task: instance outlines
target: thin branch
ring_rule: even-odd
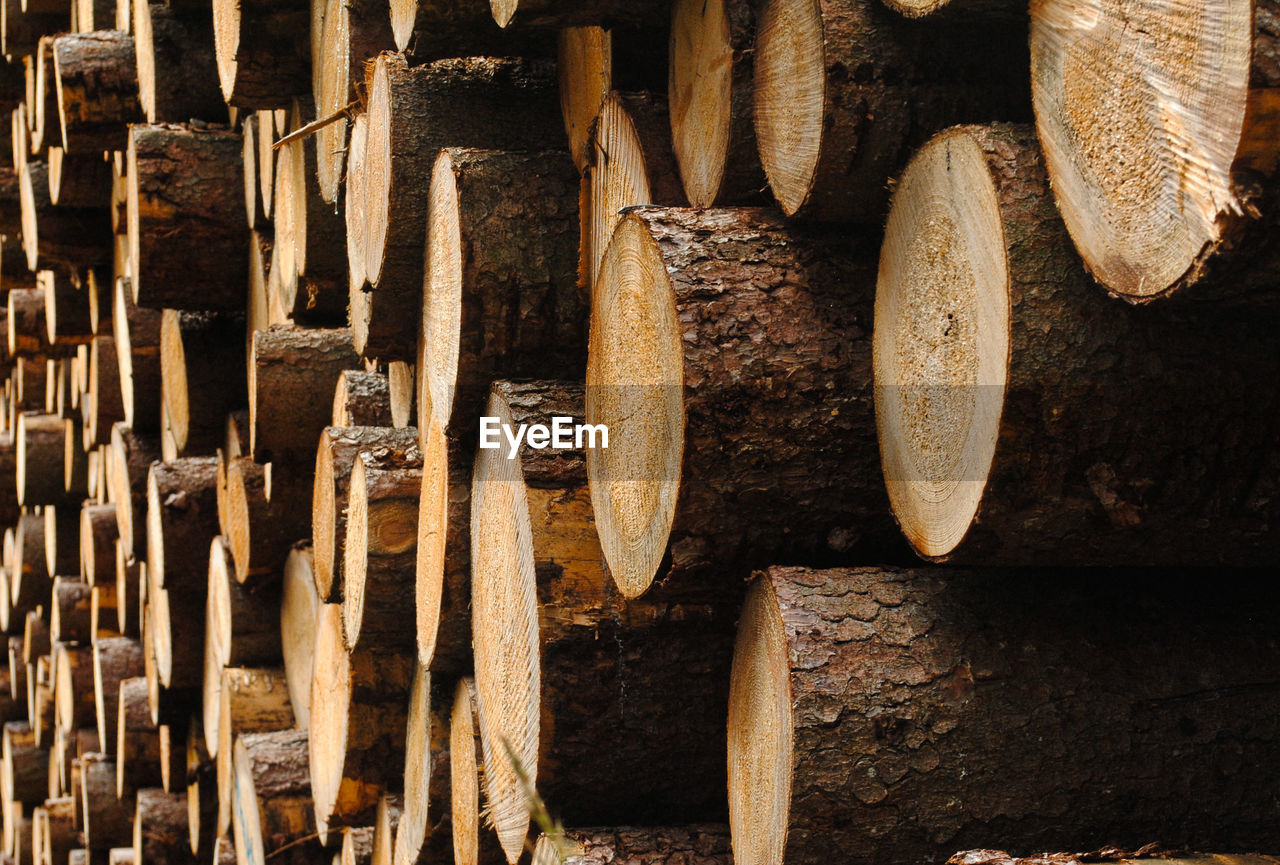
[[[272,149],[276,150],[293,141],[309,136],[344,117],[349,117],[350,113],[359,103],[358,98],[330,115],[311,122],[281,138],[272,145]]]

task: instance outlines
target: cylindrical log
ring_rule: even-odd
[[[1026,120],[1029,77],[1009,74],[1011,68],[1027,69],[1026,20],[908,21],[876,0],[767,0],[757,9],[753,80],[754,122],[760,156],[774,196],[787,216],[881,225],[888,199],[887,178],[899,171],[912,147],[948,124],[998,119]],[[986,45],[986,50],[972,51],[974,44]]]
[[[304,490],[314,482],[310,472],[288,462],[259,465],[246,456],[231,461],[227,471],[227,524],[228,542],[234,563],[233,576],[239,583],[259,582],[280,572],[284,560],[293,544],[310,531],[310,511],[298,504],[305,501]]]
[[[422,483],[422,456],[415,439],[404,451],[388,448],[361,451],[354,460],[348,491],[342,591],[343,641],[350,650],[360,646],[390,650],[406,650],[415,646],[416,617],[404,616],[403,604],[412,587],[416,559],[418,499]]]
[[[15,435],[16,441],[16,478],[18,503],[25,506],[56,504],[66,500],[63,468],[66,428],[62,418],[52,414],[41,415],[23,412],[18,418]]]
[[[125,680],[143,676],[145,671],[141,644],[139,640],[127,637],[113,637],[97,640],[93,647],[93,666],[95,711],[99,740],[105,749],[113,748],[118,740],[117,727],[119,712],[120,683]]]
[[[406,865],[453,862],[452,823],[448,810],[451,801],[450,782],[450,742],[449,722],[454,700],[454,687],[417,665],[410,694],[405,753],[403,810],[395,832],[394,864]]]
[[[45,316],[44,293],[40,288],[12,288],[7,294],[7,343],[9,357],[15,357],[20,355],[33,356],[47,352],[49,348]]]
[[[319,604],[312,568],[312,551],[309,544],[299,543],[290,553],[285,563],[280,615],[280,639],[287,687],[298,727],[308,729],[310,722],[310,698],[312,659],[315,640],[316,617]]]
[[[35,661],[33,674],[28,678],[28,711],[37,746],[48,751],[53,747],[56,733],[56,705],[54,700],[52,658],[50,654],[40,655]]]
[[[218,798],[217,833],[224,833],[230,830],[233,813],[235,778],[234,763],[235,753],[233,745],[236,737],[246,733],[265,733],[286,730],[297,727],[288,696],[288,692],[282,670],[266,668],[232,668],[223,669],[218,694],[216,749]]]
[[[470,671],[472,666],[470,525],[472,456],[456,437],[446,436],[436,419],[427,417],[422,437],[423,461],[422,487],[419,502],[415,595],[417,646],[419,663],[432,671],[457,674]]]
[[[76,646],[63,642],[54,643],[53,657],[56,725],[65,732],[70,733],[81,727],[91,726],[95,720],[94,659],[92,646]]]
[[[481,449],[477,458],[471,498],[473,646],[489,808],[503,849],[512,865],[520,855],[531,822],[524,786],[513,764],[518,761],[530,783],[570,821],[594,825],[631,821],[652,825],[718,818],[723,807],[723,718],[733,609],[722,602],[682,603],[656,592],[643,600],[627,602],[614,587],[596,539],[583,448],[536,448],[528,444],[513,457],[507,449]],[[580,418],[584,399],[580,386],[545,382],[515,384],[498,382],[484,414],[511,431],[521,424],[551,426],[554,417]],[[650,723],[650,719],[680,715],[681,736]],[[661,769],[679,765],[678,777]]]
[[[14,537],[13,555],[7,566],[12,605],[11,615],[24,616],[26,625],[24,649],[26,663],[33,663],[35,658],[49,651],[48,629],[42,615],[30,616],[29,612],[34,610],[49,597],[52,590],[52,580],[47,568],[47,560],[44,554],[44,520],[42,516],[29,512],[21,514]]]
[[[541,47],[544,54],[549,41],[542,34],[504,33],[494,27],[488,1],[480,0],[390,0],[391,26],[397,51],[408,52],[418,63],[445,57],[472,56],[532,56]]]
[[[87,153],[67,154],[62,147],[49,147],[46,155],[50,200],[55,206],[74,208],[100,208],[104,202],[110,200],[113,179],[111,166],[100,153]]]
[[[83,830],[86,846],[95,851],[104,851],[131,842],[132,834],[131,822],[135,811],[135,803],[130,797],[122,800],[116,798],[116,767],[114,761],[106,754],[88,754],[81,758]]]
[[[92,329],[89,322],[87,292],[73,283],[68,273],[51,270],[42,270],[37,275],[37,284],[45,293],[44,315],[48,344],[53,345],[73,345],[90,342],[92,335]]]
[[[594,286],[604,254],[622,209],[643,204],[682,206],[686,200],[671,145],[671,131],[666,100],[647,93],[611,93],[603,104],[591,130],[588,156],[589,164],[584,173],[585,194],[589,197],[580,216],[582,239],[580,268],[588,286]]]
[[[84,445],[83,422],[81,417],[65,417],[64,422],[63,490],[66,497],[63,505],[56,507],[59,527],[56,547],[47,546],[47,554],[52,565],[55,552],[59,557],[60,563],[56,569],[65,573],[79,571],[78,512],[81,498],[89,491],[88,480],[89,475],[88,456]],[[51,520],[54,506],[47,506],[46,517]]]
[[[715,572],[726,577],[779,555],[825,561],[852,553],[897,558],[903,555],[876,472],[878,465],[870,375],[871,268],[866,235],[813,233],[761,210],[684,210],[655,208],[632,211],[620,222],[603,263],[595,295],[587,376],[586,423],[607,427],[609,447],[588,447],[587,463],[599,540],[615,581],[628,598],[644,593],[656,574],[701,573],[684,587],[698,593]]]
[[[131,283],[136,303],[153,308],[232,310],[244,307],[244,276],[249,265],[243,239],[242,203],[240,199],[241,141],[232,131],[171,125],[136,125],[130,128],[127,174]]]
[[[193,119],[225,123],[228,115],[218,84],[212,17],[207,9],[184,9],[162,3],[150,4],[145,0],[133,0],[133,20],[139,97],[148,123],[184,123]]]
[[[367,178],[365,168],[368,132],[368,114],[360,111],[354,118],[346,151],[346,173],[343,185],[343,209],[346,237],[348,292],[350,297],[355,297],[367,290],[368,276],[366,269],[367,225],[366,201],[367,193]]]
[[[216,851],[216,827],[217,812],[219,808],[215,761],[211,758],[205,746],[205,734],[194,718],[188,729],[186,756],[186,783],[188,814],[188,832],[192,853],[206,857]]]
[[[160,363],[161,330],[163,318],[162,311],[138,307],[134,301],[130,279],[120,278],[115,281],[113,305],[113,334],[116,343],[121,393],[127,425],[139,433],[150,434],[160,430],[162,398],[162,373]]]
[[[140,616],[142,585],[145,579],[143,572],[144,564],[137,559],[126,555],[122,541],[116,544],[116,583],[117,601],[116,605],[117,625],[122,635],[137,638],[141,635],[141,616]]]
[[[405,428],[416,424],[416,365],[402,360],[387,362],[386,376],[387,374],[391,416],[391,425],[396,428]]]
[[[218,533],[216,499],[216,457],[190,457],[152,464],[147,485],[147,567],[150,580],[158,587],[180,587],[184,590],[198,590],[203,604],[203,596],[208,580],[208,563],[201,555],[191,555],[191,550],[205,550]]]
[[[562,150],[532,153],[450,149],[440,152],[431,175],[427,232],[427,283],[418,363],[421,382],[420,413],[429,406],[444,428],[469,436],[483,405],[486,388],[495,376],[572,375],[581,372],[587,307],[577,283],[577,185],[570,159]]]
[[[308,759],[307,731],[291,729],[278,732],[242,734],[235,739],[234,826],[238,864],[245,865],[262,862],[288,844],[298,842],[316,832]]]
[[[731,865],[735,861],[731,846],[729,827],[721,824],[700,824],[692,826],[667,827],[563,829],[554,836],[545,834],[540,835],[531,854],[531,865],[551,865],[561,862],[577,865],[606,865],[618,861],[647,865],[677,861],[689,865]]]
[[[148,622],[144,640],[153,646],[156,673],[159,684],[167,692],[198,691],[202,683],[205,636],[202,615],[206,605],[207,577],[198,584],[175,582],[163,589],[149,582],[147,588]],[[152,711],[160,717],[171,720],[172,716],[157,710],[155,689],[152,684]],[[174,694],[178,699],[187,696]]]
[[[1040,0],[1031,6],[1032,98],[1044,159],[1061,215],[1089,272],[1113,294],[1135,303],[1164,297],[1201,282],[1201,292],[1274,291],[1275,255],[1262,262],[1248,251],[1269,252],[1280,149],[1276,140],[1277,94],[1280,90],[1280,51],[1275,34],[1276,2],[1260,0],[1235,6],[1199,5],[1189,19],[1161,5],[1136,9],[1106,6],[1082,18],[1064,3]],[[1212,33],[1194,22],[1214,20]]]
[[[117,616],[118,594],[117,587],[113,584],[107,586],[99,585],[91,588],[91,622],[90,627],[95,642],[102,639],[121,635],[121,626]]]
[[[47,754],[36,745],[34,731],[26,721],[10,721],[3,725],[3,761],[0,765],[0,780],[3,784],[0,799],[7,803],[17,801],[34,803],[43,801],[47,791]]]
[[[361,825],[373,816],[380,794],[389,785],[398,786],[403,766],[408,697],[416,661],[409,653],[382,653],[360,647],[350,654],[343,646],[341,606],[328,604],[319,607],[310,699],[310,767],[317,828],[323,838],[333,827]]]
[[[138,865],[194,865],[198,861],[190,848],[187,826],[188,821],[186,792],[169,793],[157,788],[146,788],[137,790],[133,837],[134,862]]]
[[[43,616],[43,607],[37,606],[35,610],[26,614],[22,645],[24,663],[29,666],[34,666],[38,657],[49,654],[52,647],[47,622]]]
[[[151,463],[160,459],[160,440],[135,432],[129,425],[118,423],[112,428],[110,460],[111,469],[108,473],[109,499],[115,504],[120,543],[126,560],[137,556],[142,559],[147,549],[147,487]]]
[[[208,599],[206,626],[214,652],[213,657],[219,666],[259,666],[279,663],[281,659],[280,618],[280,583],[268,582],[252,587],[243,586],[236,580],[228,546],[223,538],[219,537],[212,542],[209,558]]]
[[[122,800],[131,791],[147,786],[159,786],[162,782],[158,727],[152,719],[148,701],[148,683],[145,675],[120,680],[117,705],[116,776],[116,794]]]
[[[555,0],[490,0],[492,16],[499,26],[505,28],[556,28],[587,25],[642,25],[667,14],[667,6],[658,0]]]
[[[165,459],[213,454],[225,437],[226,415],[246,405],[245,374],[244,318],[240,313],[197,312],[166,308],[163,314],[161,333],[161,360],[164,415],[175,453],[164,455]]]
[[[266,227],[268,218],[265,211],[263,198],[264,184],[260,182],[259,171],[271,172],[270,161],[260,165],[258,157],[258,137],[262,134],[270,135],[270,130],[259,131],[259,115],[267,112],[249,112],[241,123],[242,145],[242,156],[245,206],[248,226],[251,230],[260,227]]]
[[[35,65],[33,100],[29,100],[29,118],[32,122],[31,135],[31,153],[38,156],[46,156],[50,149],[61,145],[60,128],[57,117],[56,80],[54,72],[53,33],[41,37],[33,58]]]
[[[133,39],[127,34],[105,27],[93,31],[61,35],[54,40],[53,45],[62,146],[69,153],[95,154],[105,150],[124,150],[127,142],[127,124],[142,122],[143,115],[138,96],[137,66]]]
[[[1073,573],[1027,582],[1025,573],[770,568],[752,584],[739,626],[729,705],[729,802],[736,862],[761,863],[940,861],[954,850],[991,840],[995,819],[1000,839],[1023,849],[1081,849],[1103,838],[1134,848],[1152,838],[1232,849],[1266,849],[1275,843],[1276,828],[1264,803],[1274,775],[1264,768],[1274,757],[1280,659],[1270,626],[1248,614],[1259,598],[1228,592],[1206,596],[1198,582],[1172,580],[1169,574]],[[1224,785],[1249,795],[1217,794],[1213,788]],[[1174,763],[1184,783],[1166,783]]]
[[[33,860],[40,865],[51,865],[67,861],[71,850],[78,845],[75,821],[76,800],[70,797],[44,799],[44,804],[33,809],[32,816],[33,841],[32,848]]]
[[[292,0],[286,3],[258,2],[239,3],[234,0],[219,0],[213,3],[213,33],[218,75],[223,97],[228,104],[239,109],[271,109],[288,107],[291,98],[310,94],[311,75],[309,42],[310,12],[307,0]]]
[[[287,459],[290,455],[309,454],[322,430],[328,425],[334,388],[341,371],[361,366],[353,348],[350,329],[306,329],[293,326],[274,326],[254,334],[250,369],[249,400],[252,456],[259,462]]]
[[[110,444],[112,425],[127,419],[119,375],[119,362],[116,351],[117,342],[111,334],[99,334],[94,336],[90,345],[89,384],[89,405],[86,411],[82,406],[84,421],[84,438],[87,446],[105,446]]]
[[[50,627],[50,637],[55,644],[60,642],[91,643],[93,635],[90,631],[90,604],[91,586],[78,578],[61,576],[54,578],[51,608]]]
[[[115,506],[107,504],[87,504],[80,512],[80,556],[86,581],[90,586],[97,585],[113,587],[115,583],[115,548],[119,536]]]
[[[1209,565],[1267,563],[1280,551],[1276,505],[1251,492],[1277,482],[1276,443],[1265,429],[1280,402],[1280,357],[1266,347],[1274,316],[1129,310],[1096,290],[1072,250],[1050,194],[1042,158],[1029,126],[960,127],[940,134],[913,159],[898,186],[882,252],[875,315],[874,374],[883,474],[896,520],[914,549],[923,557],[975,562]]]
[[[391,408],[387,376],[377,372],[368,372],[360,370],[344,370],[340,375],[335,388],[331,421],[333,427],[392,427]]]
[[[22,209],[22,242],[29,270],[35,270],[59,267],[78,267],[102,265],[110,263],[111,243],[110,225],[104,202],[102,208],[64,207],[54,205],[50,195],[48,170],[44,162],[31,160],[23,164],[20,174],[20,193]]]
[[[492,825],[483,819],[482,785],[483,749],[479,725],[479,715],[473,678],[464,675],[457,683],[449,725],[450,816],[453,852],[455,865],[498,865],[507,861]]]
[[[590,130],[612,86],[612,31],[596,26],[565,27],[557,32],[557,67],[561,112],[569,142],[569,151],[580,173],[586,168]]]
[[[365,237],[364,270],[373,290],[352,294],[352,322],[355,347],[363,354],[384,359],[412,359],[417,340],[414,324],[420,311],[430,178],[439,148],[446,146],[532,149],[559,145],[564,135],[556,118],[553,73],[544,64],[514,60],[475,58],[445,60],[410,68],[402,55],[382,54],[371,74],[365,166],[364,201],[368,223]],[[456,111],[458,103],[470,106],[466,113]]]

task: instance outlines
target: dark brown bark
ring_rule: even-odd
[[[94,851],[104,851],[117,847],[130,845],[132,837],[132,821],[135,811],[136,804],[131,797],[122,800],[116,799],[116,767],[114,761],[105,754],[85,754],[80,760],[83,824],[83,830],[86,847]]]
[[[388,377],[380,373],[357,370],[345,370],[340,375],[335,391],[333,410],[331,419],[333,427],[374,426],[388,427],[392,424]]]
[[[61,146],[61,132],[58,120],[58,106],[56,96],[56,81],[54,65],[53,45],[54,37],[50,34],[41,37],[33,58],[35,66],[34,88],[31,92],[32,97],[28,105],[31,127],[30,146],[32,155],[46,156],[51,148]]]
[[[16,239],[21,232],[21,209],[18,170],[10,166],[0,152],[0,232],[9,237]],[[0,133],[0,146],[9,138]],[[10,275],[6,271],[5,276]]]
[[[53,642],[71,642],[88,644],[91,640],[90,625],[90,605],[91,587],[78,578],[55,577],[52,596],[52,615],[50,629],[50,637]]]
[[[187,827],[187,808],[186,793],[166,793],[163,789],[146,788],[137,790],[135,820],[133,836],[134,857],[136,863],[162,863],[166,865],[194,865],[199,861],[191,849]]]
[[[37,284],[44,290],[47,337],[50,344],[71,346],[88,343],[92,337],[92,330],[89,319],[87,292],[65,272],[44,270],[37,275]]]
[[[165,4],[149,4],[143,0],[133,3],[135,48],[138,56],[138,77],[140,100],[148,123],[185,123],[194,119],[220,123],[227,123],[228,113],[219,88],[214,46],[211,6],[200,9],[184,9]]]
[[[160,353],[162,314],[160,310],[140,307],[134,302],[131,279],[121,278],[116,280],[113,292],[113,334],[116,340],[121,392],[128,425],[139,433],[150,434],[159,432],[161,426],[162,380]]]
[[[303,454],[310,454],[321,431],[328,425],[335,386],[341,371],[360,367],[359,359],[352,347],[350,329],[309,329],[279,324],[253,334],[253,384],[250,399],[252,454],[257,462],[281,461]]]
[[[18,442],[17,489],[19,503],[28,506],[56,504],[67,500],[63,472],[66,428],[63,419],[57,415],[25,413],[19,416],[16,431]]]
[[[223,96],[228,104],[242,110],[287,108],[292,98],[310,95],[311,75],[309,36],[310,13],[308,0],[291,0],[285,3],[257,2],[215,4],[215,38]]]
[[[68,796],[45,799],[43,806],[37,806],[33,811],[33,824],[35,830],[43,833],[41,861],[47,865],[53,863],[68,862],[72,849],[78,845],[78,834],[76,830],[76,812],[77,800]]]
[[[175,451],[172,457],[213,455],[224,442],[227,414],[247,405],[245,377],[245,319],[239,312],[200,312],[166,309],[163,314],[161,342],[161,362],[165,418]]]
[[[48,339],[48,330],[45,320],[45,303],[43,289],[34,285],[30,288],[14,288],[9,290],[7,300],[7,328],[8,352],[10,356],[38,357],[49,353],[51,349]],[[30,408],[37,407],[34,393],[31,399],[25,400]],[[43,404],[44,390],[41,386],[39,403]]]
[[[50,197],[48,173],[45,162],[30,160],[22,167],[21,186],[23,234],[23,246],[30,270],[107,265],[111,259],[111,236],[106,201],[101,208],[77,208],[54,206]]]
[[[16,494],[16,446],[11,432],[0,433],[0,525],[12,525],[17,523],[20,512]]]
[[[110,498],[115,502],[118,531],[126,558],[144,559],[147,547],[147,482],[151,463],[160,459],[159,440],[136,433],[128,426],[117,423],[112,429],[111,456],[113,467],[110,475],[112,480]]]
[[[37,747],[33,730],[26,721],[12,721],[4,724],[3,769],[6,793],[12,794],[10,801],[42,802],[47,794],[47,754]]]
[[[216,499],[216,459],[211,457],[190,457],[171,461],[152,463],[148,482],[147,551],[146,561],[149,581],[158,587],[173,587],[185,594],[189,591],[199,591],[203,607],[203,592],[207,585],[207,558],[205,554],[212,539],[218,533]]]
[[[293,544],[310,531],[310,512],[305,506],[306,492],[313,484],[312,472],[284,463],[273,463],[265,467],[255,464],[251,458],[243,457],[232,461],[228,468],[228,515],[224,531],[228,536],[234,560],[234,576],[241,583],[274,582]]]
[[[95,712],[94,703],[93,655],[90,645],[75,645],[64,642],[55,642],[53,651],[54,667],[54,683],[56,703],[55,715],[57,728],[64,734],[72,734],[81,727],[91,728],[90,732],[96,737],[96,729],[93,729]]]
[[[48,571],[44,548],[44,521],[42,516],[32,513],[23,513],[20,517],[15,531],[14,558],[8,565],[8,576],[13,602],[11,616],[24,617],[38,605],[46,603],[52,589],[52,579]],[[37,616],[27,629],[24,661],[32,664],[35,658],[49,651],[47,627],[43,616]]]
[[[700,824],[691,826],[631,828],[614,828],[564,829],[559,848],[573,865],[665,865],[676,861],[686,865],[731,865],[733,857],[728,826],[719,824]],[[547,865],[560,860],[556,853],[557,844],[545,834],[538,840],[532,859],[533,865]]]
[[[426,303],[427,339],[419,359],[431,383],[432,410],[464,441],[472,441],[489,383],[496,377],[580,377],[584,371],[587,302],[577,283],[578,182],[567,151],[510,152],[448,148],[436,163],[437,171],[452,171],[457,197],[456,213],[433,213],[430,229],[446,243],[454,230],[458,233],[457,270],[434,262],[429,265],[433,277],[449,284],[460,278],[461,297],[455,300],[432,287]],[[456,380],[448,381],[448,369],[432,355],[455,327],[458,334]]]
[[[120,684],[123,680],[143,676],[145,672],[141,642],[131,637],[112,637],[97,640],[94,645],[95,707],[99,738],[107,752],[114,754],[118,736],[118,724]]]
[[[1000,843],[1026,850],[1092,849],[1102,842],[1136,848],[1153,838],[1192,849],[1272,849],[1278,838],[1268,803],[1280,731],[1276,724],[1280,659],[1269,623],[1252,615],[1260,598],[1253,592],[1203,593],[1202,576],[1184,573],[1049,573],[1029,582],[1026,573],[772,568],[754,585],[745,617],[758,625],[771,618],[789,675],[776,684],[791,688],[780,709],[794,729],[789,752],[778,755],[792,782],[784,852],[787,863],[941,861],[956,849]],[[755,639],[744,632],[738,650]]]
[[[243,236],[243,203],[241,199],[241,142],[237,135],[229,130],[173,125],[131,127],[128,157],[130,259],[134,297],[138,305],[154,308],[231,310],[243,308],[248,261]]]
[[[314,809],[311,798],[307,731],[292,729],[277,732],[249,733],[239,736],[235,743],[236,780],[233,824],[237,846],[244,848],[239,861],[254,862],[278,852],[286,845],[301,841],[315,833]],[[245,812],[251,809],[256,810],[257,833],[250,832]]]
[[[140,620],[141,566],[138,559],[126,555],[122,541],[117,543],[116,568],[117,612],[117,625],[122,635],[134,638],[140,637]]]
[[[513,57],[547,56],[554,48],[554,40],[548,32],[506,31],[495,28],[488,0],[391,0],[391,24],[397,50],[404,52],[415,62],[426,62],[442,58],[476,56]]]
[[[119,374],[119,360],[117,355],[115,338],[109,334],[94,335],[90,348],[88,406],[85,422],[85,440],[93,446],[109,447],[111,439],[111,431],[114,425],[125,420],[126,416]]]
[[[110,164],[104,161],[100,153],[85,153],[67,154],[62,147],[50,147],[47,153],[48,177],[50,197],[53,204],[59,207],[100,208],[110,201],[112,185],[112,170]]]
[[[569,2],[557,2],[553,0],[506,0],[493,5],[493,17],[503,28],[559,28],[569,26],[602,25],[620,25],[643,26],[667,15],[667,5],[659,0],[573,0]]]
[[[64,32],[69,29],[69,4],[59,4],[57,9],[45,8],[22,11],[21,0],[3,0],[4,27],[3,32],[4,38],[3,53],[9,57],[21,58],[34,54],[41,36],[46,34]]]
[[[148,683],[144,676],[121,680],[119,685],[116,758],[117,772],[117,796],[123,798],[131,791],[147,787],[158,787],[162,784],[158,727],[152,719],[148,701]]]
[[[55,70],[58,76],[57,95],[63,147],[70,154],[100,155],[102,150],[125,150],[128,138],[127,124],[143,122],[142,108],[138,98],[137,64],[132,36],[104,27],[94,31],[60,35],[54,41]]]

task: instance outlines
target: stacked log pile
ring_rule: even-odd
[[[1276,0],[1227,6],[1117,3],[1086,16],[1063,0],[818,0],[2,0],[0,102],[12,118],[0,167],[0,314],[5,332],[0,429],[0,624],[9,646],[0,663],[0,865],[472,865],[580,863],[666,865],[903,865],[951,859],[955,865],[1071,865],[1070,854],[1015,859],[1038,850],[1098,850],[1116,862],[1171,853],[1148,842],[1229,853],[1280,849],[1280,646],[1273,625],[1275,594],[1218,574],[1280,560],[1280,374],[1275,297],[1280,93]],[[1274,865],[1254,856],[1179,861]]]

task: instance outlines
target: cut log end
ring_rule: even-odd
[[[760,11],[757,33],[754,80],[754,117],[760,157],[775,197],[786,214],[794,216],[809,196],[822,148],[825,84],[823,27],[819,5],[805,0],[767,0]]]
[[[451,831],[456,865],[480,865],[481,837],[486,828],[482,823],[481,780],[480,772],[483,762],[475,700],[475,685],[472,677],[461,678],[456,686],[449,730]]]
[[[901,177],[883,244],[876,297],[874,344],[876,408],[883,471],[892,509],[908,541],[925,557],[943,557],[963,540],[978,510],[996,447],[1008,367],[1009,337],[1009,275],[1004,233],[996,190],[982,148],[961,128],[940,135],[919,151]]]
[[[351,697],[350,661],[342,640],[341,627],[341,605],[326,604],[319,607],[317,615],[311,691],[309,701],[309,740],[312,792],[315,804],[317,826],[327,830],[330,819],[340,807],[339,800],[343,793],[343,771],[348,734],[348,713]]]
[[[442,428],[447,428],[453,406],[459,359],[462,310],[462,260],[457,181],[449,151],[440,152],[433,167],[429,196],[427,235],[427,279],[428,293],[420,363],[423,367],[424,395]]]
[[[732,117],[733,51],[724,0],[684,0],[673,5],[669,88],[672,143],[686,194],[693,207],[708,207],[714,205],[719,194],[728,156]]]
[[[672,289],[658,245],[642,220],[626,217],[619,225],[602,263],[591,328],[592,340],[587,373],[587,423],[607,426],[610,447],[588,449],[588,472],[601,547],[621,593],[633,599],[650,586],[662,560],[674,517],[684,443],[683,370],[681,339]]]
[[[419,662],[428,667],[435,654],[439,629],[445,577],[449,511],[449,465],[447,440],[438,422],[429,417],[427,428],[422,431],[423,478],[419,504],[415,595],[417,647]]]

